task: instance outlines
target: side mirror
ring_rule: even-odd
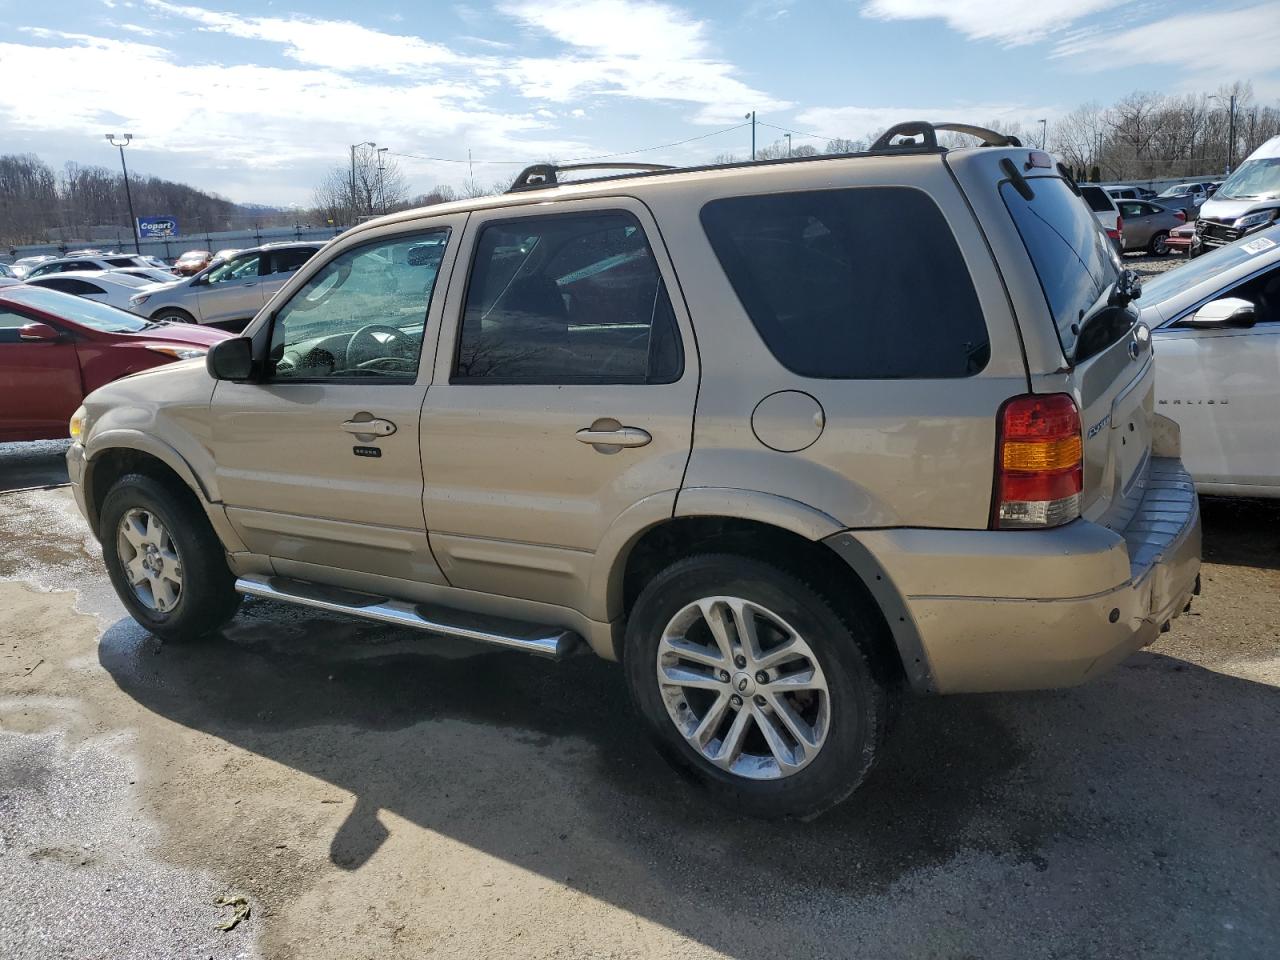
[[[58,342],[61,338],[60,332],[51,325],[39,322],[33,322],[20,327],[18,332],[20,341],[31,342]]]
[[[1140,298],[1142,291],[1141,281],[1136,272],[1130,269],[1122,269],[1108,298],[1108,306],[1122,307],[1126,306],[1131,302]]]
[[[1182,321],[1180,325],[1193,328],[1214,329],[1230,327],[1252,327],[1256,321],[1255,304],[1242,298],[1227,297],[1204,304],[1191,316]]]
[[[252,378],[254,366],[252,340],[244,336],[219,342],[210,349],[206,357],[206,367],[211,377],[217,380],[244,382]]]

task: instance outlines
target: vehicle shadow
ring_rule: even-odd
[[[1274,955],[1280,946],[1280,848],[1272,826],[1280,792],[1280,690],[1151,653],[1140,653],[1110,675],[1077,690],[1020,695],[924,699],[910,703],[873,777],[850,801],[815,822],[768,824],[729,815],[675,775],[647,745],[626,703],[620,669],[586,655],[555,664],[508,651],[438,653],[417,635],[308,611],[291,619],[275,603],[251,602],[220,642],[160,647],[131,621],[119,621],[101,639],[98,659],[122,690],[151,711],[349,791],[358,801],[330,843],[330,860],[344,871],[365,865],[389,836],[377,814],[385,811],[671,929],[733,957],[821,956],[1172,956],[1229,918],[1250,936],[1215,956]]]
[[[1280,499],[1249,499],[1201,496],[1200,501],[1204,528],[1203,557],[1206,562],[1280,570]]]
[[[69,482],[65,458],[70,440],[62,441],[0,442],[0,492],[35,487],[49,487],[62,485]]]

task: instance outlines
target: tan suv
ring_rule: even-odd
[[[1180,462],[1176,425],[1153,413],[1151,340],[1129,302],[1138,292],[1067,173],[1046,154],[970,126],[988,145],[944,151],[932,124],[899,125],[865,154],[665,170],[560,184],[554,166],[530,167],[508,194],[391,215],[351,230],[302,267],[238,338],[217,345],[206,359],[145,372],[95,391],[72,422],[71,477],[118,593],[136,620],[167,641],[218,631],[245,593],[559,657],[582,645],[622,664],[636,708],[660,749],[724,799],[758,815],[812,815],[848,796],[872,766],[900,691],[947,693],[1066,686],[1093,677],[1152,640],[1198,588],[1200,525],[1194,489]]]

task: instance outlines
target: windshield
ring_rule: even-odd
[[[1055,324],[1064,354],[1070,360],[1074,359],[1080,331],[1091,314],[1105,305],[1109,289],[1118,277],[1120,268],[1114,249],[1087,206],[1062,179],[1054,177],[1037,177],[1026,179],[1034,192],[1034,198],[1026,201],[1008,181],[1001,186],[1001,194],[1033,263]]]
[[[106,332],[138,332],[149,326],[148,321],[116,308],[80,297],[41,287],[8,288],[4,294],[12,300],[97,331]]]
[[[1206,279],[1225,272],[1252,258],[1270,254],[1273,261],[1280,250],[1280,225],[1248,235],[1235,242],[1212,250],[1175,269],[1164,272],[1144,282],[1142,300],[1142,306],[1158,303],[1185,292]]]
[[[1217,191],[1216,197],[1226,199],[1268,199],[1280,197],[1280,157],[1251,159],[1242,164],[1223,184]]]
[[[1173,197],[1189,193],[1194,189],[1192,184],[1181,184],[1167,188],[1158,195],[1160,197]]]

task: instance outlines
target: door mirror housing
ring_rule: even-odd
[[[1192,315],[1183,321],[1180,325],[1193,328],[1216,329],[1231,327],[1252,327],[1256,321],[1255,305],[1247,300],[1235,297],[1227,297],[1212,301],[1202,306]]]
[[[20,327],[18,333],[20,342],[58,342],[61,338],[61,333],[51,325],[40,322],[33,322]]]
[[[240,382],[250,381],[253,377],[254,371],[253,341],[246,337],[238,337],[217,343],[209,351],[206,357],[206,367],[211,377],[217,380]]]

